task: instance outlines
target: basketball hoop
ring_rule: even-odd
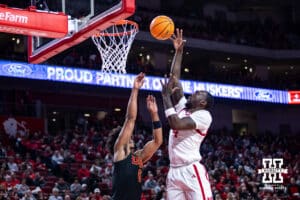
[[[110,27],[92,36],[93,41],[99,51],[102,61],[102,72],[117,73],[121,73],[126,74],[126,65],[127,57],[133,41],[138,31],[138,26],[135,22],[128,20],[121,20],[116,23]]]

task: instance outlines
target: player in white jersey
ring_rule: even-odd
[[[165,113],[171,128],[169,136],[169,147],[170,167],[167,178],[167,200],[212,200],[213,198],[209,181],[209,178],[205,168],[201,163],[200,146],[206,135],[212,121],[212,117],[210,113],[207,109],[213,104],[213,99],[212,95],[205,91],[196,91],[187,99],[184,97],[182,87],[179,81],[180,77],[183,48],[185,42],[182,37],[182,30],[176,29],[177,34],[172,37],[173,44],[176,51],[174,56],[169,80],[162,81],[162,94],[165,111]]]

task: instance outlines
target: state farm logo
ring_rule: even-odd
[[[20,15],[9,12],[0,12],[0,20],[4,21],[17,23],[26,24],[28,23],[28,16]]]
[[[26,76],[31,74],[32,73],[32,69],[29,66],[21,64],[15,63],[12,63],[8,64],[2,65],[2,69],[5,73],[10,74],[16,76]]]
[[[269,100],[273,99],[273,95],[272,92],[265,90],[259,90],[254,93],[256,98],[262,100]]]

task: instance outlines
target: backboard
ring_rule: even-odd
[[[65,13],[68,17],[68,32],[66,36],[54,39],[32,36],[28,36],[28,62],[37,64],[41,63],[58,54],[69,48],[74,46],[88,39],[93,35],[109,27],[119,20],[126,19],[135,13],[135,0],[102,0],[98,1],[92,0],[79,0],[75,1],[71,0],[63,0],[49,1],[43,0],[42,3],[46,3],[46,5],[40,5],[47,8],[51,11]]]

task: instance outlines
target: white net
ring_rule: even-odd
[[[138,25],[134,22],[127,20],[123,20],[103,31],[100,31],[99,34],[92,36],[92,39],[98,50],[99,50],[102,61],[102,72],[117,73],[121,73],[126,74],[126,63],[128,54],[134,39],[138,31]]]

